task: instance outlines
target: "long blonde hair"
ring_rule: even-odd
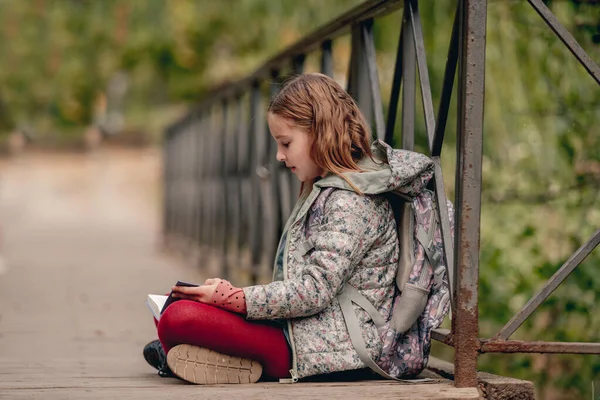
[[[356,162],[366,156],[373,157],[370,147],[371,134],[365,119],[353,98],[333,79],[325,75],[317,73],[299,75],[289,80],[271,102],[268,111],[271,113],[290,120],[294,125],[308,133],[311,139],[311,148],[310,155],[317,166],[327,173],[333,173],[343,178],[356,192],[361,193],[342,173],[346,172],[361,171]],[[312,186],[312,182],[307,183]]]

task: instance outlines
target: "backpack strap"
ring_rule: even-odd
[[[434,272],[434,284],[437,288],[440,284],[441,286],[443,273],[446,269],[442,263],[442,254],[434,247],[433,243],[435,232],[438,227],[437,217],[432,219],[428,233],[420,226],[418,227],[416,236],[423,248]],[[424,286],[427,284],[426,279],[426,270],[425,267],[418,282]]]
[[[355,303],[366,311],[372,319],[376,327],[379,328],[385,325],[385,320],[377,310],[366,297],[361,294],[356,288],[346,283],[341,291],[337,296],[352,344],[359,357],[364,364],[383,377],[389,379],[407,383],[421,383],[433,381],[428,378],[407,380],[393,377],[388,374],[376,364],[369,355],[364,339],[363,340],[361,329],[352,304]]]

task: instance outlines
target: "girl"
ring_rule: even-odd
[[[352,344],[336,296],[346,282],[354,287],[370,301],[386,320],[390,318],[399,250],[394,214],[384,194],[390,191],[419,192],[431,167],[430,160],[415,153],[401,153],[378,141],[371,148],[369,127],[354,100],[333,79],[321,74],[304,74],[290,80],[271,102],[268,112],[269,129],[277,144],[277,160],[286,164],[302,183],[302,193],[285,227],[279,244],[274,267],[274,281],[270,284],[239,288],[222,279],[209,279],[200,287],[172,287],[174,295],[181,299],[168,307],[158,323],[159,341],[151,342],[144,351],[145,358],[164,375],[172,373],[185,380],[199,384],[256,382],[262,375],[290,382],[313,375],[365,368]],[[382,339],[368,314],[356,306],[355,310],[370,357],[378,361],[382,345]]]

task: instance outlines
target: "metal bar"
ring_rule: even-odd
[[[453,346],[454,341],[453,336],[450,330],[438,328],[431,331],[431,338],[440,342],[449,346]]]
[[[283,205],[282,212],[283,216],[282,223],[287,220],[287,218],[291,212],[299,195],[301,186],[301,182],[294,176],[290,170],[286,168],[284,163],[279,163],[279,173],[281,176],[281,187],[284,188],[281,192],[285,200],[281,201]],[[303,55],[297,58],[293,66],[294,72],[296,74],[301,74],[304,72],[305,58],[307,58]],[[330,54],[329,52],[329,61],[331,64],[331,42],[329,45]],[[277,160],[273,160],[274,164]]]
[[[227,188],[228,188],[227,198],[229,202],[228,208],[229,216],[229,233],[228,237],[230,252],[224,256],[229,257],[230,276],[235,276],[239,275],[240,261],[240,247],[239,245],[242,227],[240,211],[242,198],[241,195],[241,185],[238,173],[238,147],[240,144],[239,128],[240,124],[241,105],[239,95],[231,99],[231,108],[234,115],[230,117],[227,133],[225,137],[229,144],[229,166],[226,179],[228,180]],[[231,271],[232,267],[236,270]]]
[[[494,338],[500,340],[507,340],[522,324],[541,304],[574,270],[600,243],[600,229],[598,229],[587,242],[582,245],[558,270],[546,283],[529,301],[499,332]]]
[[[171,138],[169,132],[170,128],[166,128],[164,138],[162,144],[162,180],[163,184],[162,191],[163,211],[162,220],[162,240],[165,241],[170,231],[170,208],[171,210],[170,200],[171,172],[170,167],[172,159],[170,153]]]
[[[274,141],[269,133],[265,123],[263,121],[264,130],[262,134],[266,141],[266,146],[265,159],[263,159],[263,167],[265,173],[261,182],[261,189],[264,217],[266,221],[265,228],[263,228],[264,246],[265,254],[269,260],[274,259],[277,245],[277,240],[280,234],[281,226],[281,215],[282,213],[281,204],[278,200],[279,188],[276,154],[277,149]],[[272,77],[270,87],[270,99],[273,99],[279,91],[279,86],[278,82],[279,71],[272,71]],[[271,274],[271,267],[269,263],[264,263],[261,278],[266,280]]]
[[[259,221],[264,218],[264,212],[262,204],[260,191],[261,187],[261,179],[257,173],[262,161],[261,156],[261,149],[258,141],[263,135],[264,124],[261,118],[262,101],[259,82],[257,81],[253,83],[250,94],[250,137],[251,149],[249,149],[251,160],[249,171],[251,184],[251,199],[253,208],[245,211],[250,215],[249,241],[251,252],[251,261],[252,269],[250,278],[252,284],[257,284],[262,251],[261,240],[261,228]]]
[[[221,277],[224,279],[230,279],[229,268],[229,241],[230,229],[229,200],[230,194],[228,190],[229,177],[228,172],[229,167],[227,139],[229,115],[229,103],[228,99],[224,99],[221,104],[221,124],[218,139],[220,143],[222,160],[220,167],[220,189],[222,192],[222,200],[220,204],[221,212],[221,228],[220,235],[222,254],[222,266]]]
[[[365,43],[362,31],[362,26],[358,25],[352,28],[352,35],[351,39],[352,47],[351,63],[350,70],[348,91],[356,101],[368,124],[371,125],[372,115],[372,100],[370,90],[370,86],[369,73],[367,59],[365,52]]]
[[[292,66],[291,64],[292,70],[292,74],[296,75],[298,74],[302,74],[304,69],[305,57],[306,59],[305,54],[300,54],[298,55],[292,59]]]
[[[355,62],[354,60],[356,57],[354,49],[354,44],[353,46],[354,41],[355,40],[351,39],[351,45],[350,58],[348,63],[347,74],[346,91],[350,94],[352,94],[353,89],[352,87],[354,78],[353,77],[354,73],[353,68]]]
[[[591,58],[580,45],[575,38],[571,35],[567,29],[563,27],[549,8],[544,4],[542,0],[528,0],[530,4],[550,28],[569,50],[597,83],[600,84],[600,67]]]
[[[487,0],[461,0],[461,41],[459,63],[459,101],[458,112],[456,189],[457,219],[455,241],[455,263],[457,267],[457,277],[458,295],[456,301],[456,311],[452,322],[455,342],[455,357],[456,387],[476,387],[477,383],[478,315],[478,288],[479,258],[482,164],[483,108],[485,72],[485,44]]]
[[[321,49],[322,52],[321,57],[321,73],[330,76],[328,77],[333,77],[333,70],[332,47],[332,40],[326,40],[322,42]]]
[[[434,164],[434,177],[435,191],[437,202],[438,213],[440,216],[440,226],[442,235],[444,256],[446,261],[447,270],[450,289],[451,307],[453,311],[456,309],[456,273],[454,259],[454,244],[452,240],[452,234],[450,226],[450,219],[449,215],[441,165],[441,161],[439,157],[432,157]]]
[[[203,169],[203,212],[203,224],[202,243],[206,246],[210,244],[211,240],[211,235],[212,211],[210,208],[210,201],[211,189],[210,185],[211,173],[210,154],[212,153],[211,126],[212,121],[210,111],[204,109],[203,116],[203,153],[202,157]]]
[[[179,236],[180,232],[180,216],[181,212],[180,195],[180,191],[181,183],[180,185],[181,162],[180,148],[181,136],[179,133],[179,126],[177,129],[177,134],[173,137],[174,143],[174,154],[176,162],[174,165],[174,183],[173,187],[174,193],[174,210],[173,233]]]
[[[193,125],[194,129],[193,133],[194,137],[194,147],[193,149],[194,153],[192,161],[192,176],[194,188],[194,200],[193,204],[195,210],[193,223],[194,225],[194,235],[193,239],[195,248],[200,244],[201,228],[201,209],[202,205],[201,192],[202,189],[200,164],[201,150],[201,122],[200,115],[194,113],[194,121]]]
[[[440,156],[442,148],[447,120],[453,89],[454,82],[458,60],[459,26],[459,7],[458,6],[455,14],[450,43],[449,45],[442,90],[440,102],[437,116],[437,120],[433,143],[431,154],[434,157]]]
[[[398,107],[400,90],[402,81],[403,49],[403,40],[404,24],[402,21],[397,49],[392,85],[390,97],[386,129],[385,142],[393,146],[393,139]],[[404,14],[403,19],[404,21]]]
[[[408,14],[408,4],[410,0],[406,0],[403,24],[403,40],[402,71],[403,71],[402,80],[402,148],[408,150],[414,150],[415,118],[416,80],[416,72],[415,51],[411,18]]]
[[[537,341],[531,342],[512,340],[495,340],[487,341],[483,340],[481,345],[480,352],[483,353],[543,353],[566,354],[600,354],[600,343],[570,342],[549,342]]]
[[[421,20],[419,12],[417,0],[410,0],[408,4],[409,15],[411,19],[411,23],[419,75],[422,102],[425,118],[426,129],[428,140],[430,154],[433,148],[433,143],[435,128],[435,120],[429,76],[425,49],[423,35]]]
[[[197,210],[197,200],[196,196],[197,184],[195,176],[196,142],[197,143],[195,121],[195,117],[193,114],[191,119],[188,123],[187,129],[188,139],[187,150],[188,156],[186,174],[186,182],[188,202],[189,211],[188,212],[188,225],[187,234],[190,247],[194,247],[197,228],[196,222]]]
[[[236,99],[237,109],[236,131],[237,137],[237,152],[236,156],[237,160],[236,171],[236,185],[239,196],[236,205],[236,213],[239,219],[237,224],[239,231],[237,237],[238,259],[239,265],[243,265],[241,256],[243,248],[247,241],[248,236],[247,231],[249,227],[248,219],[248,214],[243,213],[245,209],[252,210],[248,197],[244,190],[246,179],[246,171],[250,170],[248,149],[251,147],[246,122],[245,107],[243,102],[244,98],[241,96]]]
[[[362,33],[366,59],[366,65],[369,78],[371,93],[371,101],[373,109],[375,124],[376,137],[381,140],[385,140],[385,123],[378,73],[377,67],[376,52],[373,35],[373,20],[369,20],[361,24]]]

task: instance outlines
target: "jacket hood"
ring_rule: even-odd
[[[365,157],[358,162],[361,172],[350,172],[341,174],[363,193],[371,195],[393,192],[412,197],[421,192],[432,178],[434,170],[433,161],[425,155],[408,150],[394,149],[381,140],[377,140],[371,145],[374,161],[369,157]],[[340,175],[330,174],[313,184],[319,187],[333,187],[355,191]]]

